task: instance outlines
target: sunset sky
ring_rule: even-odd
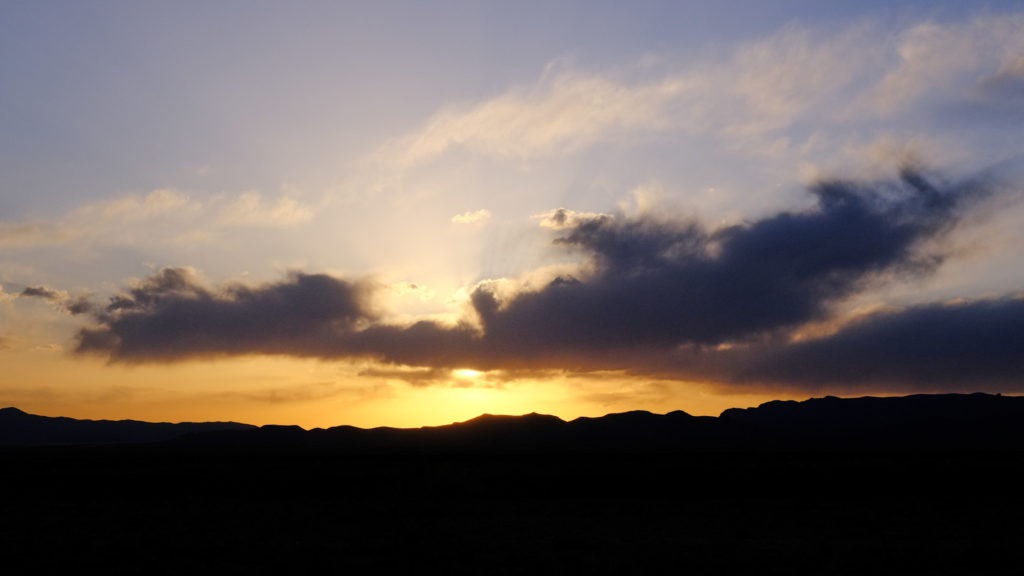
[[[443,424],[488,413],[542,412],[568,418],[638,409],[711,414],[772,399],[941,392],[1024,392],[1024,11],[1021,2],[894,1],[584,2],[7,2],[0,11],[0,405],[52,416],[173,421],[234,420],[258,424],[409,426]]]

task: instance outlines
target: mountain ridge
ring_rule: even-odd
[[[15,407],[0,408],[0,446],[60,446],[118,444],[140,444],[165,441],[192,433],[200,433],[223,430],[246,430],[258,428],[252,425],[234,422],[149,422],[130,419],[113,420],[105,419],[98,420],[43,416],[27,413]]]
[[[270,445],[325,446],[364,452],[414,451],[527,452],[578,451],[661,452],[683,450],[753,448],[952,448],[971,449],[1024,447],[1024,397],[976,393],[844,398],[829,396],[798,401],[771,400],[756,407],[727,409],[718,416],[693,416],[679,409],[662,415],[639,410],[566,420],[547,414],[502,415],[484,414],[468,420],[447,425],[412,428],[338,426],[306,430],[296,425],[255,425],[233,422],[152,423],[133,420],[86,420],[32,415],[14,407],[0,409],[0,446],[88,445],[170,443],[183,446]]]

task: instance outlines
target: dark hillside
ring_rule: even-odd
[[[226,573],[381,572],[648,574],[670,569],[696,574],[938,574],[1023,573],[1019,544],[1024,533],[1024,448],[1020,398],[974,395],[772,403],[711,418],[634,412],[566,422],[550,416],[485,416],[455,425],[411,430],[340,428],[306,431],[293,426],[190,433],[171,442],[101,445],[0,447],[0,482],[6,494],[0,502],[0,550],[11,573],[51,573],[64,570],[172,574],[206,572]],[[4,410],[2,419],[32,417]]]

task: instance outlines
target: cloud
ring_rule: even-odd
[[[370,367],[359,372],[358,376],[402,381],[414,387],[421,387],[439,384],[450,381],[454,370],[447,368],[420,368],[398,367]]]
[[[365,374],[423,385],[439,382],[458,369],[499,370],[509,374],[549,370],[572,372],[621,371],[667,379],[716,381],[724,385],[815,387],[828,382],[859,386],[882,382],[952,387],[969,385],[972,372],[983,382],[1010,382],[1021,369],[1024,300],[1007,299],[952,305],[925,304],[903,310],[870,313],[824,332],[800,329],[835,320],[836,305],[884,280],[920,278],[940,265],[945,255],[929,244],[951,231],[966,212],[993,192],[994,184],[981,178],[952,184],[906,169],[898,182],[823,181],[811,189],[816,205],[804,211],[780,213],[755,221],[708,230],[697,222],[660,219],[652,214],[582,219],[563,229],[555,244],[580,251],[588,257],[576,275],[563,275],[537,289],[498,295],[491,283],[481,283],[470,295],[470,312],[477,318],[452,325],[428,320],[392,325],[371,310],[372,285],[316,274],[293,273],[284,281],[254,286],[232,284],[210,289],[192,269],[166,268],[93,310],[96,325],[80,330],[77,352],[104,355],[117,362],[151,362],[220,355],[275,354],[325,358],[364,358],[387,364]]]
[[[238,391],[224,392],[212,395],[215,399],[226,398],[237,398],[255,402],[271,404],[285,404],[309,402],[342,396],[367,396],[368,389],[349,385],[345,385],[332,381],[324,381],[251,391],[251,392]]]
[[[964,97],[977,85],[999,84],[1003,78],[1012,80],[1014,68],[1024,52],[1024,15],[1020,14],[984,15],[967,21],[944,24],[929,22],[918,24],[900,32],[892,44],[893,65],[866,96],[870,101],[872,109],[879,114],[895,114],[923,101],[942,99],[952,102]]]
[[[3,286],[4,285],[0,284],[0,302],[9,302],[18,296],[16,295],[4,292]]]
[[[950,112],[954,108],[1020,114],[1020,60],[1024,50],[1024,13],[988,14],[953,22],[922,21],[898,29],[864,21],[836,30],[793,25],[725,51],[706,51],[707,56],[661,54],[659,66],[629,65],[603,69],[580,69],[559,60],[549,65],[534,83],[519,85],[488,98],[440,109],[419,127],[386,143],[371,156],[379,172],[374,190],[402,181],[403,172],[443,161],[446,155],[461,154],[526,164],[536,159],[562,159],[598,146],[629,152],[646,142],[682,136],[698,150],[717,149],[777,164],[777,171],[801,164],[830,166],[845,159],[846,152],[881,138],[923,143],[976,166],[1004,150],[962,145],[969,114]],[[856,170],[870,166],[863,157]]]
[[[660,77],[627,71],[583,71],[552,63],[533,86],[517,88],[479,103],[440,110],[420,128],[385,145],[377,157],[389,160],[389,169],[404,170],[424,164],[456,149],[488,156],[521,160],[575,153],[598,144],[617,142],[638,134],[712,134],[734,143],[759,137],[792,124],[834,97],[843,96],[849,86],[870,72],[869,67],[882,59],[875,52],[879,43],[866,41],[871,31],[863,25],[826,38],[794,25],[766,38],[741,46],[727,59],[696,64],[688,57],[684,67],[663,71]]]
[[[984,194],[984,188],[969,185],[938,188],[909,170],[900,182],[872,185],[847,182],[822,182],[812,190],[818,205],[806,212],[786,212],[754,222],[708,231],[695,222],[663,221],[650,216],[582,221],[555,242],[590,253],[594,271],[583,277],[560,277],[541,290],[522,293],[503,303],[483,288],[472,299],[484,327],[484,338],[500,348],[527,354],[536,349],[597,348],[684,344],[715,345],[732,340],[750,338],[828,316],[831,305],[863,289],[869,282],[889,273],[923,273],[938,263],[941,256],[918,253],[920,243],[947,230],[956,220],[962,206]]]
[[[279,228],[294,226],[311,220],[315,214],[314,209],[289,196],[282,195],[275,201],[266,201],[257,192],[247,192],[235,196],[221,195],[204,201],[172,189],[160,189],[144,194],[133,194],[81,206],[56,219],[15,222],[0,222],[0,248],[102,244],[106,245],[131,244],[147,241],[173,243],[204,236],[208,237],[225,228],[250,227]]]
[[[80,296],[80,297],[68,300],[63,303],[66,311],[73,316],[90,313],[94,311],[94,303],[86,296]]]
[[[738,382],[781,383],[792,387],[863,386],[894,390],[946,390],[965,385],[974,391],[983,387],[1024,392],[1024,297],[1008,297],[964,302],[917,305],[896,312],[889,311],[868,315],[846,326],[831,336],[722,357],[720,369]]]
[[[647,84],[624,85],[598,75],[562,72],[549,75],[531,89],[519,89],[469,107],[453,108],[439,112],[420,129],[387,145],[379,154],[390,159],[401,169],[427,162],[453,148],[463,148],[497,156],[525,159],[541,155],[570,153],[605,139],[609,133],[624,130],[659,130],[663,125],[663,108],[686,88],[673,77]]]
[[[4,222],[0,224],[0,247],[24,245],[29,245],[52,242],[48,235],[41,228],[38,222]]]
[[[44,286],[28,286],[19,295],[23,297],[36,297],[51,301],[62,301],[67,298],[67,294],[56,290],[50,289]]]
[[[1024,116],[1024,55],[1020,58],[1007,62],[993,74],[980,80],[977,84],[975,90],[966,97],[965,106],[968,112],[972,112],[981,117],[987,116],[1000,122],[1019,122]]]
[[[152,219],[177,211],[194,209],[198,207],[198,203],[186,195],[176,190],[170,189],[159,189],[144,195],[129,195],[119,198],[80,208],[76,213],[76,217],[83,220],[128,222]]]
[[[87,296],[82,296],[71,298],[66,291],[53,289],[45,286],[28,286],[16,296],[18,297],[39,298],[50,302],[73,316],[92,312],[95,306]]]
[[[340,280],[326,275],[293,273],[286,281],[254,287],[231,283],[217,290],[207,289],[193,270],[182,268],[164,268],[127,291],[113,297],[108,305],[94,313],[100,322],[98,327],[85,328],[79,332],[78,352],[108,354],[112,360],[129,361],[160,360],[167,361],[186,357],[262,353],[306,356],[329,355],[336,352],[339,336],[374,318],[367,305],[368,284]]]
[[[564,208],[559,208],[551,211],[531,216],[532,219],[538,220],[541,227],[557,230],[561,230],[573,228],[589,222],[598,222],[606,220],[610,220],[614,217],[608,214],[592,213],[583,213]]]
[[[469,224],[486,221],[491,218],[491,213],[485,209],[481,209],[476,211],[468,211],[464,213],[455,215],[451,218],[451,222],[461,224]]]
[[[152,222],[193,215],[202,208],[200,203],[175,190],[161,189],[142,195],[130,195],[98,202],[80,207],[55,220],[39,220],[27,222],[0,222],[0,248],[12,246],[21,247],[48,246],[95,241],[107,243],[123,241],[129,243],[140,226],[146,227],[152,232]]]
[[[314,212],[311,207],[304,205],[294,198],[283,196],[279,197],[276,202],[265,202],[260,194],[255,192],[246,192],[229,202],[221,208],[218,222],[223,225],[230,226],[263,227],[290,227],[310,221],[314,216]]]

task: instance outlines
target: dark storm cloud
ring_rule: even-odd
[[[285,281],[256,287],[234,284],[215,292],[203,286],[190,270],[166,267],[128,292],[113,297],[106,307],[95,312],[101,326],[80,330],[78,352],[109,354],[111,359],[127,361],[170,360],[194,356],[257,353],[331,356],[340,334],[351,331],[357,323],[370,321],[373,317],[366,306],[367,286],[319,274],[293,274]]]
[[[561,229],[556,244],[580,252],[589,260],[576,277],[562,276],[540,289],[501,298],[485,284],[470,294],[475,321],[452,326],[426,320],[410,325],[387,324],[369,311],[370,287],[321,274],[294,273],[282,282],[257,286],[232,285],[216,290],[206,287],[187,269],[167,268],[91,311],[98,324],[80,331],[78,351],[106,355],[116,361],[167,361],[200,356],[258,353],[330,358],[361,357],[408,368],[366,375],[397,377],[422,385],[442,380],[446,370],[457,368],[498,369],[511,374],[560,370],[569,373],[614,370],[672,379],[811,388],[827,382],[855,386],[881,383],[954,388],[974,381],[1007,382],[1022,375],[1024,304],[1012,298],[951,306],[932,305],[865,318],[824,339],[791,343],[791,332],[809,322],[831,320],[835,304],[893,276],[913,279],[938,267],[943,256],[931,242],[954,227],[961,215],[994,187],[985,180],[954,185],[936,183],[909,169],[898,181],[885,183],[824,182],[811,189],[817,204],[807,211],[782,213],[752,222],[709,231],[699,224],[646,217],[580,218]]]
[[[947,389],[963,384],[1018,391],[1024,390],[1024,298],[1005,298],[962,303],[922,305],[895,312],[872,314],[828,337],[754,351],[747,358],[723,356],[723,367],[735,380],[782,383],[795,386],[812,386],[832,384],[886,386],[899,389]]]
[[[707,232],[701,225],[644,218],[608,218],[583,221],[556,242],[581,249],[592,256],[595,271],[582,278],[561,277],[537,292],[522,293],[501,304],[484,288],[473,295],[473,304],[484,326],[484,339],[493,346],[528,354],[553,348],[581,348],[595,351],[610,348],[693,343],[707,345],[750,338],[827,317],[830,305],[863,289],[867,283],[890,273],[925,273],[940,262],[939,254],[925,255],[917,251],[922,242],[936,237],[955,223],[962,206],[980,196],[986,188],[978,185],[936,187],[916,172],[906,171],[897,183],[871,185],[828,181],[812,189],[818,205],[807,212],[784,213],[755,222]]]

